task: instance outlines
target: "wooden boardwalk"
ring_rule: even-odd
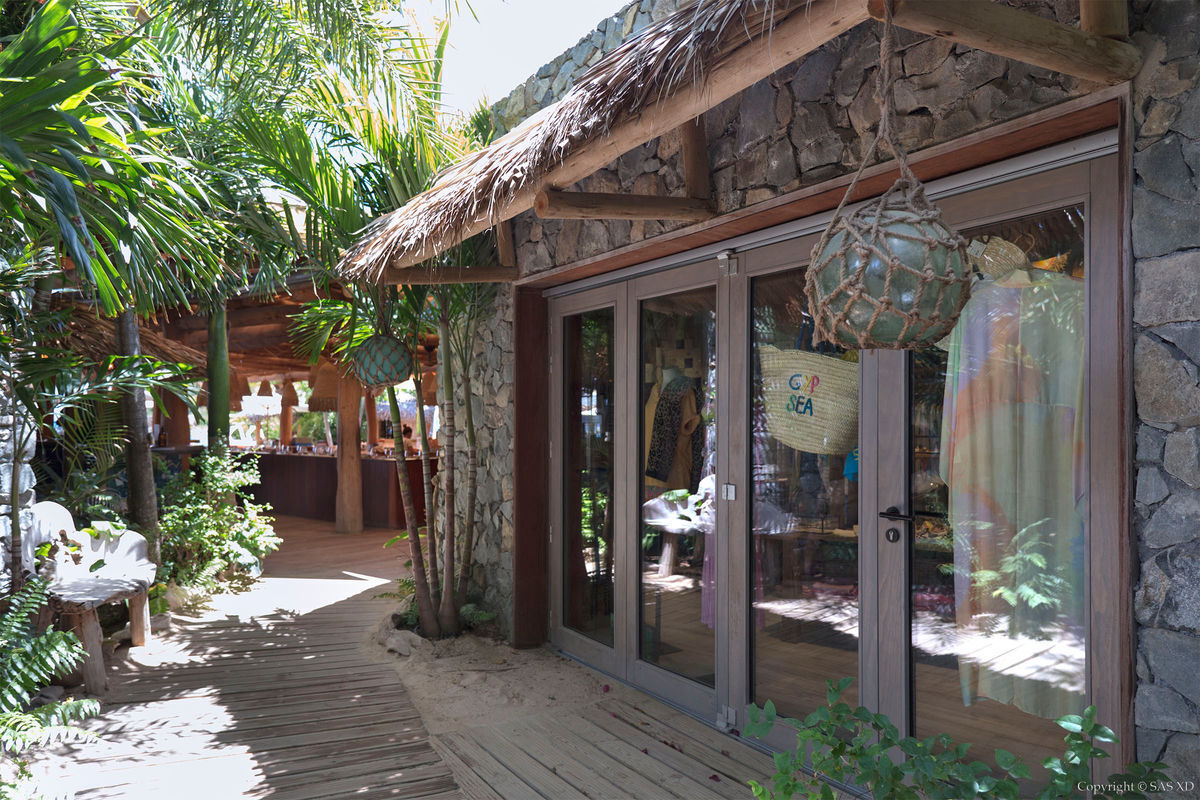
[[[372,641],[377,624],[393,604],[373,596],[395,585],[402,553],[379,550],[389,532],[340,537],[317,523],[284,518],[276,525],[286,543],[268,559],[264,578],[245,594],[220,596],[202,618],[176,620],[175,630],[109,667],[110,691],[100,717],[88,723],[100,740],[47,753],[33,766],[47,778],[46,789],[82,800],[196,800],[364,798],[412,798],[490,800],[566,800],[585,797],[606,800],[729,800],[749,798],[747,779],[765,780],[775,770],[769,757],[645,695],[619,686],[596,702],[559,712],[552,709],[496,724],[480,719],[435,736],[429,735],[388,657]]]
[[[393,603],[372,597],[395,584],[401,554],[380,549],[389,532],[339,537],[322,524],[282,518],[277,526],[286,544],[268,560],[264,578],[248,593],[215,598],[213,611],[194,621],[176,619],[176,631],[157,640],[147,651],[110,667],[110,688],[101,717],[89,723],[101,740],[64,749],[37,765],[55,792],[75,792],[79,800],[172,798],[316,800],[320,798],[460,798],[455,781],[435,750],[393,667],[373,655],[369,642],[378,622]]]

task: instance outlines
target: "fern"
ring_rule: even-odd
[[[74,633],[51,630],[39,634],[29,621],[48,602],[46,582],[36,579],[26,583],[20,591],[6,599],[7,608],[0,617],[0,754],[15,765],[15,782],[0,781],[0,799],[39,796],[26,765],[15,757],[34,747],[40,747],[59,742],[91,740],[95,734],[71,724],[99,713],[99,703],[94,700],[68,700],[31,707],[30,699],[57,676],[75,669],[86,655]]]

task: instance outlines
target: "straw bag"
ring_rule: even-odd
[[[849,453],[858,443],[858,364],[834,357],[801,350],[782,350],[770,345],[758,346],[763,378],[763,393],[768,431],[774,438],[799,451],[828,455]]]

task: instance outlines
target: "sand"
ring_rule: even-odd
[[[541,713],[552,708],[558,712],[592,703],[605,696],[617,696],[632,699],[636,693],[612,679],[544,648],[517,650],[503,642],[470,634],[439,641],[422,640],[408,657],[386,651],[380,640],[392,631],[389,615],[381,621],[379,631],[365,646],[371,651],[372,658],[390,661],[431,734],[447,733],[481,725],[494,725]]]

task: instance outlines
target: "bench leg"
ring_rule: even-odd
[[[78,613],[64,614],[64,627],[75,632],[87,653],[82,668],[85,687],[89,693],[100,696],[107,692],[107,676],[103,659],[102,632],[95,608]]]
[[[131,640],[132,646],[139,647],[148,645],[151,638],[151,627],[147,593],[141,593],[130,598],[128,602],[130,620]]]

